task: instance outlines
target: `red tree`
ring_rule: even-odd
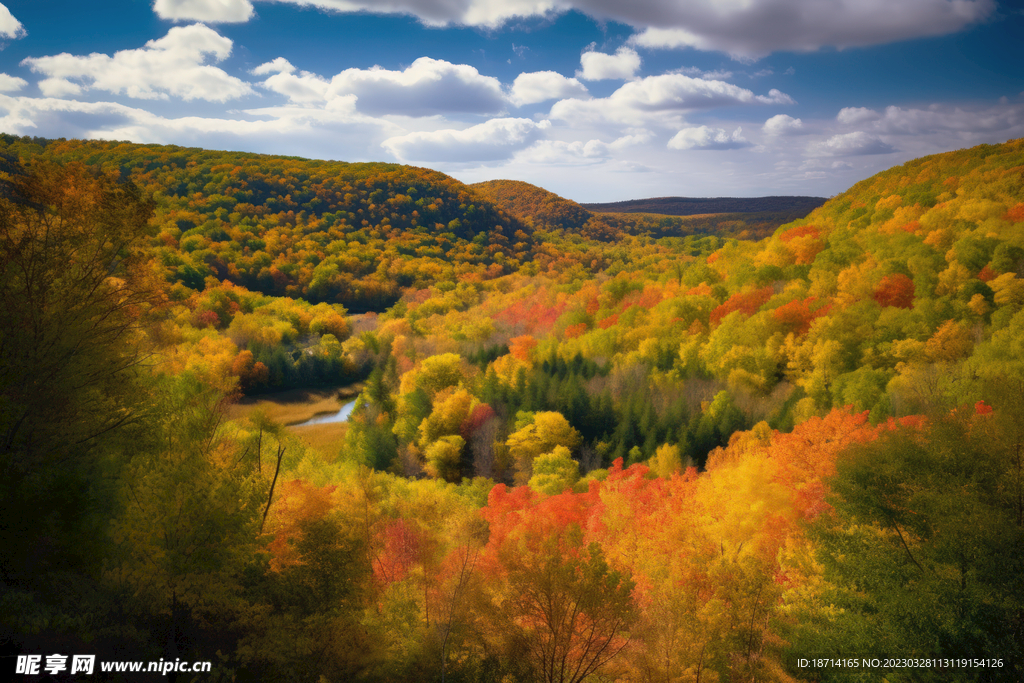
[[[901,308],[912,308],[915,291],[913,280],[905,275],[898,273],[883,278],[875,289],[873,298],[883,307],[891,306]]]

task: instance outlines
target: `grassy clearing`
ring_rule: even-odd
[[[329,423],[296,427],[292,429],[293,433],[307,446],[317,451],[331,459],[337,456],[348,427],[348,422]]]

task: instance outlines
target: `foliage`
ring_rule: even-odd
[[[763,224],[704,217],[598,214],[526,184],[498,181],[470,188],[433,171],[382,164],[348,164],[122,143],[26,140],[4,136],[0,334],[0,500],[6,553],[0,566],[3,641],[26,652],[66,642],[123,659],[211,659],[238,680],[793,680],[795,652],[1020,657],[1024,314],[1024,159],[1021,140],[921,159],[869,179],[755,243]],[[224,404],[239,394],[336,385],[366,379],[349,421],[314,451],[259,414],[227,422]]]
[[[1019,456],[992,446],[1005,438],[996,435],[1005,428],[993,420],[989,411],[962,410],[923,428],[902,427],[857,450],[841,464],[834,480],[833,514],[821,517],[815,528],[820,560],[825,565],[826,600],[842,611],[818,610],[802,634],[801,647],[853,655],[872,649],[905,653],[909,657],[987,657],[986,653],[999,652],[1005,662],[998,676],[1007,680],[1020,676],[1021,633],[1020,574],[1022,535],[1019,506],[1004,484],[1019,478]],[[991,671],[963,671],[964,680],[989,680]],[[890,674],[902,681],[903,671]]]
[[[8,586],[32,586],[64,573],[76,580],[96,569],[104,543],[96,534],[116,506],[109,481],[120,465],[109,451],[122,430],[140,418],[144,396],[135,380],[149,349],[140,334],[141,317],[154,303],[155,295],[141,248],[148,236],[147,219],[152,210],[135,187],[77,165],[62,167],[39,162],[28,166],[8,165],[0,176],[0,480],[0,541],[5,549],[0,564],[0,578]]]

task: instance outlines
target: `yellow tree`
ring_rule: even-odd
[[[552,452],[556,446],[562,446],[571,451],[579,446],[582,437],[560,413],[551,411],[535,413],[532,422],[510,435],[507,442],[510,454],[515,459],[516,473],[515,477],[517,484],[526,484],[532,475],[534,459],[542,453]]]
[[[529,486],[539,492],[550,495],[554,495],[571,488],[580,478],[578,463],[571,458],[570,450],[563,446],[556,446],[552,452],[539,455],[533,462],[533,475],[529,481]]]

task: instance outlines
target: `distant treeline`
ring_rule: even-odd
[[[770,196],[768,197],[744,198],[725,197],[711,198],[663,197],[607,203],[585,203],[581,205],[590,211],[603,212],[632,213],[654,213],[681,216],[724,213],[740,213],[775,212],[786,214],[790,216],[785,222],[802,218],[826,202],[827,198],[804,196]]]
[[[496,180],[474,184],[469,187],[530,228],[549,230],[568,230],[598,241],[615,242],[623,235],[649,235],[655,238],[697,235],[716,235],[748,240],[760,240],[774,233],[779,226],[804,217],[825,199],[798,197],[774,197],[759,199],[702,199],[668,198],[604,204],[582,205],[525,182],[509,180]],[[648,210],[642,207],[649,203],[677,200],[689,204],[689,208],[678,210],[652,205]],[[808,200],[795,209],[791,200]],[[697,209],[692,208],[697,204],[702,206],[716,202],[721,204]],[[764,208],[757,208],[756,202],[764,201]],[[729,201],[741,204],[732,206]]]

